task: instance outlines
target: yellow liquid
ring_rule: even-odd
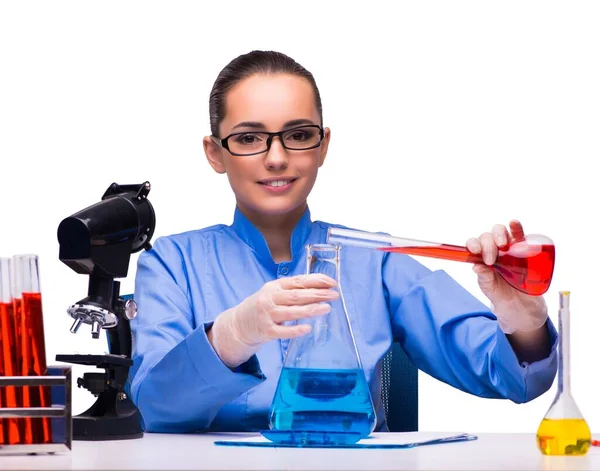
[[[588,452],[591,441],[591,433],[589,427],[584,419],[543,419],[538,429],[537,436],[537,445],[541,452],[546,455],[584,455]]]

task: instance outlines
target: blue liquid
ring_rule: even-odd
[[[366,378],[362,369],[340,370],[292,368],[283,368],[272,407],[271,424],[272,429],[342,432],[356,432],[365,437],[371,433],[375,424],[375,416]]]

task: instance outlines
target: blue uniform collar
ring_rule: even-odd
[[[236,207],[233,222],[231,227],[242,241],[244,241],[260,258],[273,264],[275,263],[273,259],[266,241],[262,234],[246,216]],[[292,232],[290,244],[292,260],[294,260],[304,249],[306,242],[311,232],[311,228],[312,224],[310,216],[310,210],[307,208]]]

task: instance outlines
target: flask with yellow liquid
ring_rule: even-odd
[[[577,405],[571,392],[570,369],[570,291],[560,291],[559,296],[559,335],[558,358],[558,387],[556,395],[550,407],[539,426],[537,433],[537,446],[544,455],[568,455],[579,456],[584,455],[588,452],[591,442],[591,432]]]

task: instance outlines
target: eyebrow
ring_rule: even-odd
[[[247,122],[242,122],[235,125],[232,129],[233,130],[244,127],[245,128],[259,129],[263,130],[267,128],[263,123],[250,121],[245,121]],[[284,128],[301,125],[312,125],[316,124],[311,120],[307,119],[296,119],[294,120],[288,121],[284,124]]]

